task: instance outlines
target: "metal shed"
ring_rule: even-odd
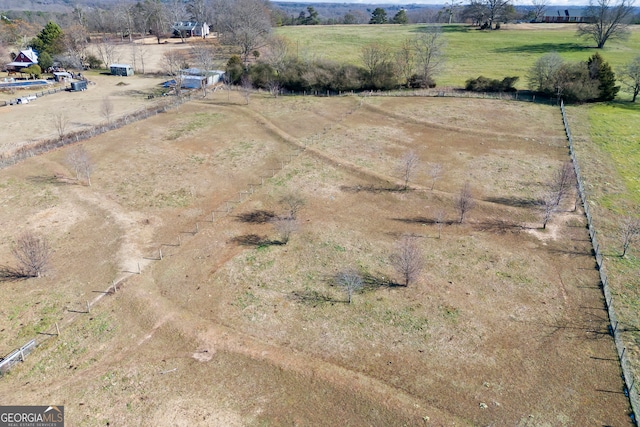
[[[125,64],[111,64],[109,67],[112,75],[125,76],[130,76],[134,75],[134,71],[131,65]]]

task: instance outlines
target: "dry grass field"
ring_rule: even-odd
[[[440,98],[273,98],[256,94],[247,106],[237,92],[218,92],[175,110],[100,136],[82,144],[96,163],[90,187],[76,181],[64,160],[69,147],[39,156],[0,171],[0,265],[12,265],[11,243],[23,229],[45,234],[54,250],[51,269],[43,278],[1,282],[0,353],[6,353],[36,336],[42,343],[37,350],[0,382],[0,404],[63,404],[71,426],[140,425],[412,425],[621,426],[630,424],[622,383],[582,212],[568,199],[544,231],[536,204],[553,173],[568,157],[560,115],[556,108],[515,102]],[[418,281],[404,288],[387,260],[400,236],[407,234],[415,234],[424,253],[424,269]],[[286,245],[267,243],[279,239],[270,225],[259,221],[262,212],[283,216],[282,195],[299,193],[307,201],[299,214],[300,228]],[[331,278],[345,267],[358,268],[368,280],[350,305]],[[398,191],[397,162],[410,149],[422,159],[408,191]],[[467,181],[478,204],[463,224],[458,223],[453,199]],[[432,163],[443,164],[443,174],[433,188],[429,170]],[[446,212],[446,223],[440,233],[433,220],[440,209]],[[120,285],[116,294],[103,293],[116,280]],[[61,336],[52,336],[55,321],[61,326]],[[90,313],[84,313],[87,301],[94,302]]]

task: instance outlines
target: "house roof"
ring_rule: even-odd
[[[172,27],[172,29],[179,31],[192,31],[199,27],[203,27],[207,25],[206,23],[202,23],[190,21],[186,21],[188,22],[175,22]]]
[[[30,49],[20,51],[20,55],[21,53],[23,55],[33,63],[37,63],[38,61],[38,54],[30,48]]]
[[[110,64],[109,66],[110,68],[114,67],[121,68],[132,68],[132,66],[128,64]]]

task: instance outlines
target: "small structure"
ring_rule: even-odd
[[[24,50],[19,52],[14,61],[7,64],[6,67],[7,71],[12,72],[18,72],[22,69],[38,63],[38,54],[30,48],[28,50]]]
[[[85,80],[81,80],[79,81],[75,81],[70,83],[70,91],[83,91],[87,89],[87,81]]]
[[[175,22],[172,26],[172,32],[174,37],[188,38],[189,37],[200,37],[204,38],[209,35],[210,29],[206,22],[201,23],[197,22],[188,21],[186,22]]]
[[[66,72],[53,72],[55,82],[62,82],[67,81],[72,79],[72,75],[70,73]]]
[[[593,21],[593,19],[585,16],[583,16],[584,11],[579,8],[575,8],[571,9],[564,9],[563,11],[559,10],[553,11],[549,10],[542,19],[542,22],[549,23],[589,23]]]
[[[112,75],[123,76],[130,76],[134,75],[134,71],[131,65],[125,64],[111,64],[109,67]]]

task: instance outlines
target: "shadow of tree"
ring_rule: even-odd
[[[324,304],[328,303],[332,304],[339,303],[348,303],[348,301],[338,300],[324,293],[314,290],[304,290],[302,291],[293,291],[289,297],[292,300],[301,303],[311,305],[315,307],[320,304]]]
[[[381,288],[395,288],[399,287],[404,288],[406,287],[403,285],[388,279],[381,274],[373,275],[369,273],[365,273],[362,275],[363,287],[363,291],[374,291]]]
[[[539,199],[526,198],[514,197],[491,197],[483,199],[484,201],[514,207],[520,207],[524,208],[533,207],[537,207],[541,205],[543,201]]]
[[[509,232],[513,233],[517,233],[527,228],[520,224],[507,220],[499,218],[494,218],[486,221],[474,224],[474,228],[479,231],[487,232],[491,232],[495,233],[502,234]]]
[[[276,214],[272,211],[262,210],[254,210],[254,211],[243,213],[236,215],[236,217],[239,221],[247,223],[262,224],[266,223],[275,218]]]
[[[30,278],[30,276],[19,270],[11,267],[5,266],[0,266],[0,282],[6,282],[24,280]]]
[[[279,240],[273,240],[269,239],[265,236],[260,236],[256,234],[246,234],[248,235],[237,236],[231,239],[230,241],[239,245],[246,246],[254,246],[256,247],[261,246],[265,246],[284,245],[287,243]]]
[[[74,179],[68,178],[58,175],[37,175],[35,176],[30,176],[26,179],[31,183],[40,185],[43,184],[54,185],[58,186],[73,185],[77,185],[81,182]]]
[[[411,218],[391,218],[396,221],[413,224],[424,224],[422,225],[430,224],[434,225],[438,223],[437,219],[432,218],[422,217],[415,217]],[[444,220],[440,222],[444,225],[448,225],[459,224],[459,221],[449,220]]]
[[[524,45],[512,46],[493,49],[494,52],[499,53],[526,53],[541,54],[549,52],[575,52],[592,49],[592,48],[576,42],[567,42],[563,43],[539,43]]]
[[[403,186],[398,185],[390,187],[377,187],[372,185],[364,186],[360,185],[350,186],[343,185],[339,188],[345,192],[355,193],[364,192],[376,193],[389,192],[400,192],[411,191],[411,188],[406,188]]]

